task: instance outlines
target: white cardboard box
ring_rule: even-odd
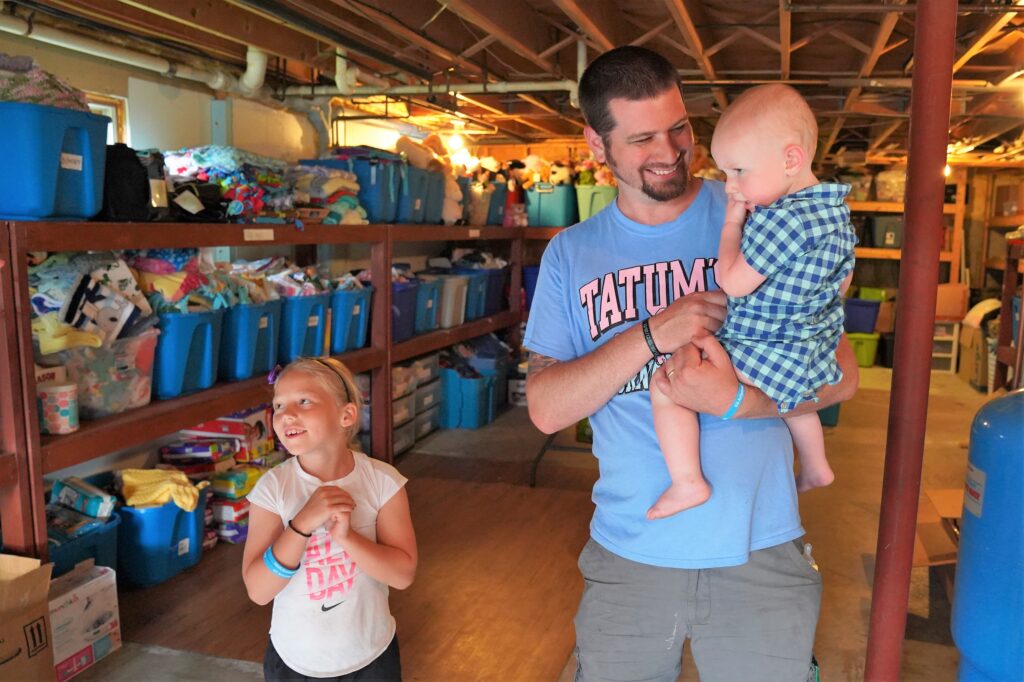
[[[70,572],[53,580],[50,585],[49,606],[56,676],[58,682],[68,680],[119,648],[121,641],[115,572],[111,568],[94,565],[92,559],[80,563]]]

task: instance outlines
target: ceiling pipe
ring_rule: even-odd
[[[356,87],[356,83],[362,83],[366,86],[381,88],[388,88],[392,84],[387,80],[363,71],[357,66],[348,61],[345,51],[339,48],[336,52],[335,61],[335,86],[341,96],[352,96]]]
[[[574,108],[579,108],[578,89],[578,84],[587,66],[587,47],[585,41],[581,39],[577,43],[577,81],[569,92],[569,97],[570,105]]]
[[[267,54],[259,48],[248,46],[246,57],[247,66],[246,70],[238,80],[238,92],[247,97],[254,97],[263,87],[266,73],[268,58]]]
[[[437,85],[397,85],[384,87],[372,86],[352,87],[348,93],[341,92],[337,84],[333,86],[313,85],[289,86],[284,93],[289,96],[315,95],[320,96],[348,96],[352,97],[380,95],[420,95],[443,94],[446,87],[449,94],[499,94],[529,92],[572,92],[577,85],[574,81],[560,80],[556,81],[501,82],[493,83],[468,83],[450,84],[446,86]]]

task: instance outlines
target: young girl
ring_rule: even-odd
[[[711,152],[718,166],[726,175],[725,190],[729,198],[715,272],[718,283],[728,296],[728,315],[717,337],[730,356],[740,382],[734,402],[722,418],[729,419],[742,402],[746,385],[755,385],[777,404],[797,446],[800,462],[797,491],[829,485],[835,477],[826,459],[821,423],[814,411],[796,416],[786,414],[802,402],[815,401],[818,388],[839,382],[843,376],[834,357],[843,329],[844,316],[841,298],[852,278],[855,241],[846,203],[847,185],[819,183],[811,170],[818,130],[812,110],[792,87],[772,84],[746,90],[721,116],[712,137]],[[651,519],[663,518],[706,501],[712,493],[701,472],[697,415],[676,404],[652,382],[651,397],[655,428],[673,482],[646,514]]]
[[[301,358],[288,365],[274,382],[273,429],[292,457],[263,476],[248,497],[250,501],[249,530],[243,557],[243,576],[250,598],[259,605],[274,602],[270,636],[264,660],[265,679],[401,680],[401,673],[395,621],[388,607],[388,586],[403,589],[412,584],[417,564],[417,551],[404,478],[395,468],[348,447],[360,423],[361,395],[348,369],[335,359]]]

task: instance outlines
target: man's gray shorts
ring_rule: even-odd
[[[710,569],[676,569],[651,566],[620,558],[591,539],[580,554],[579,565],[586,587],[575,619],[578,667],[575,682],[617,681],[622,682],[675,682],[679,674],[684,640],[688,637],[702,682],[737,681],[803,682],[808,679],[822,590],[820,574],[804,558],[800,539],[751,553],[748,563],[733,567]]]

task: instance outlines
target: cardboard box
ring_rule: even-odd
[[[980,328],[962,325],[960,333],[959,350],[960,361],[958,373],[960,377],[974,387],[983,391],[987,391],[988,385],[988,352],[986,340],[984,334]]]
[[[937,293],[935,319],[962,320],[967,311],[968,305],[969,289],[966,284],[938,284]]]
[[[887,300],[880,302],[878,315],[876,319],[875,332],[880,333],[891,333],[895,331],[896,309],[896,300]]]
[[[92,558],[80,563],[71,571],[53,581],[49,593],[49,610],[56,680],[62,682],[75,676],[120,647],[121,641],[115,572],[112,568],[94,565]]]
[[[51,645],[47,598],[53,564],[43,564],[37,559],[0,554],[0,680],[40,680],[53,679],[53,649]]]
[[[239,447],[233,459],[239,462],[244,462],[262,457],[268,454],[274,449],[272,419],[272,411],[268,405],[261,406],[230,414],[225,417],[204,422],[181,432],[182,434],[215,437],[230,437],[238,440]]]

